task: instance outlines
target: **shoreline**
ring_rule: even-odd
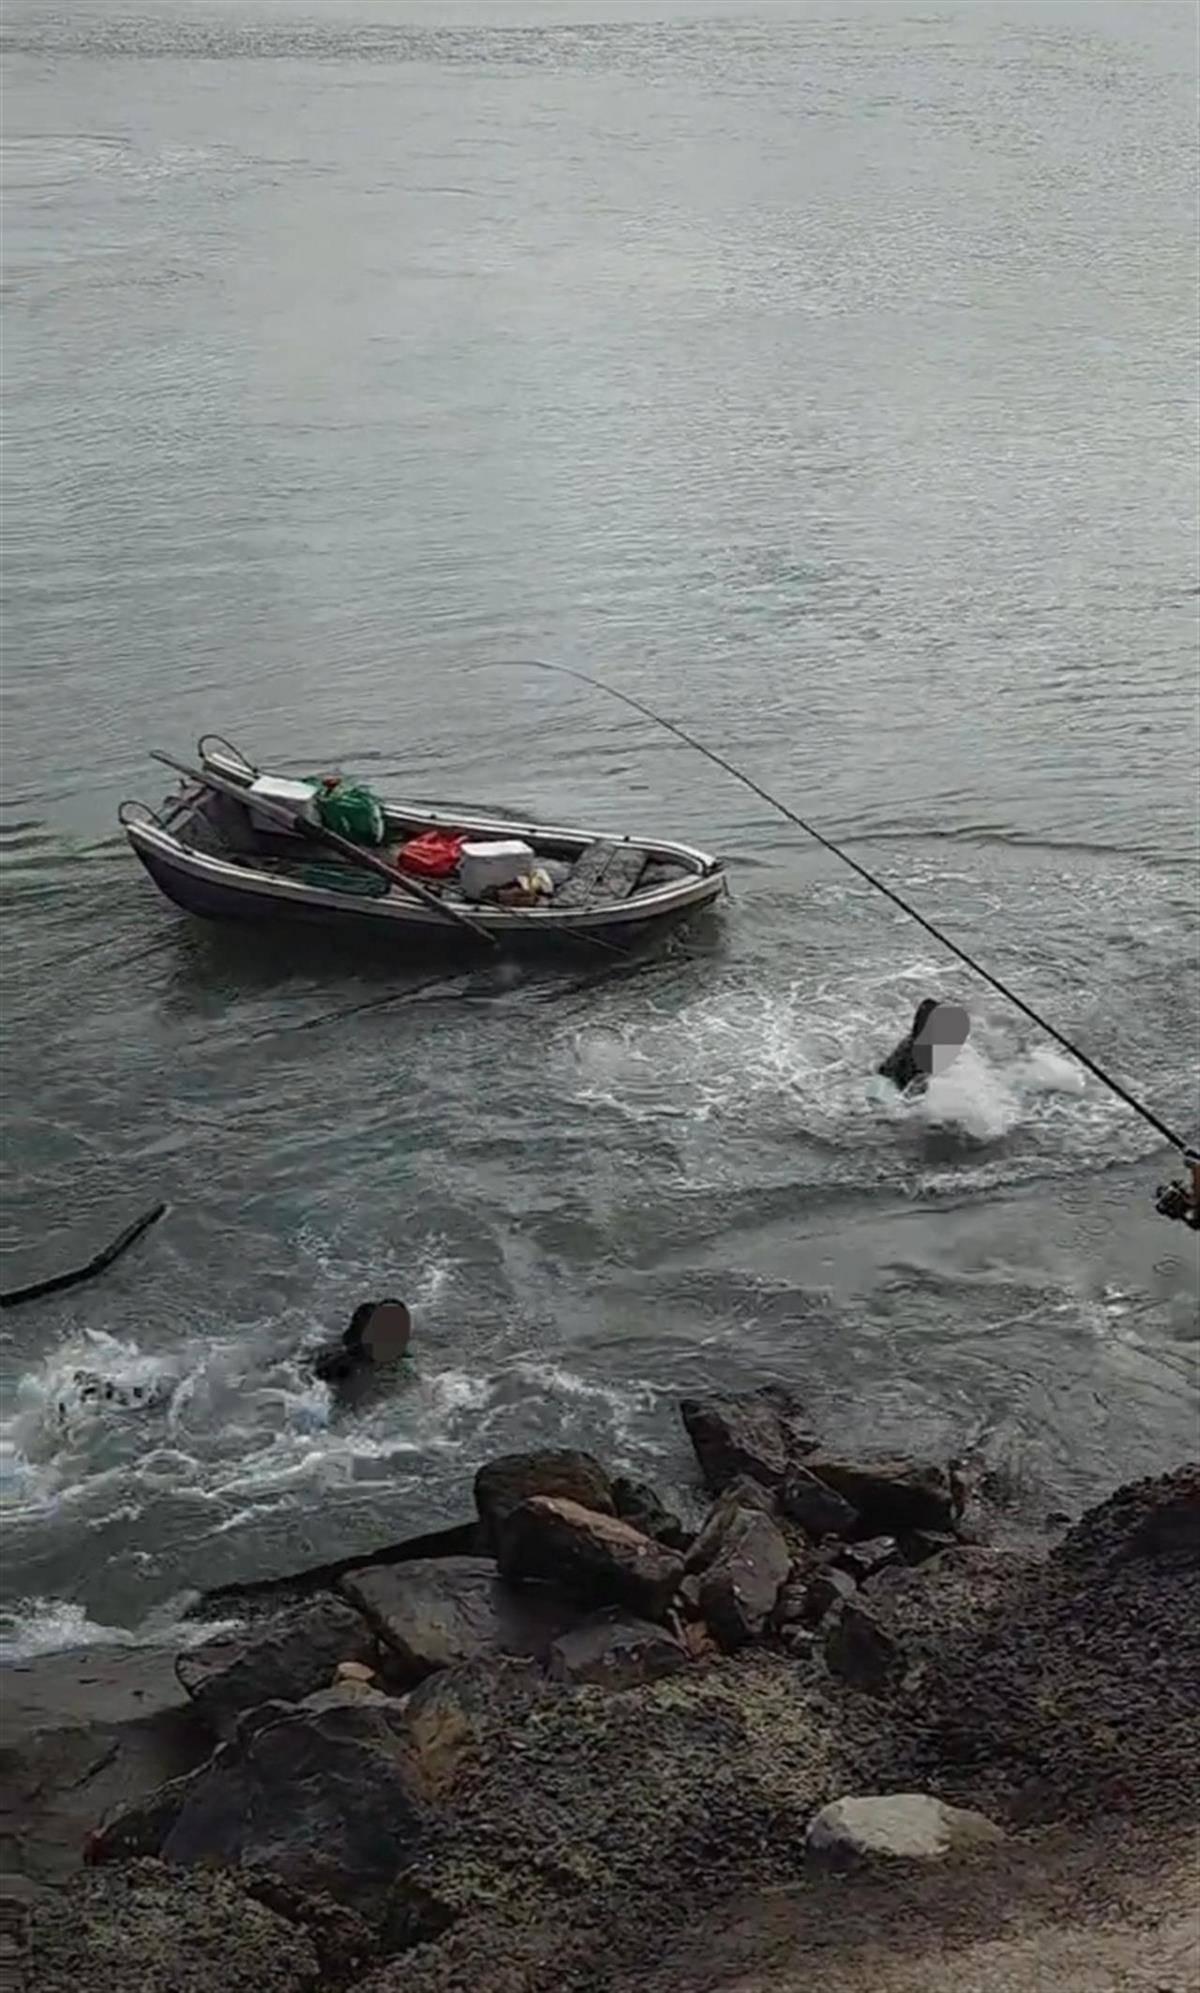
[[[183,1651],[111,1646],[50,1654],[3,1666],[3,1931],[19,1989],[126,1986],[132,1945],[145,1989],[356,1989],[373,1993],[431,1993],[472,1983],[495,1993],[622,1993],[636,1985],[697,1988],[696,1928],[711,1928],[712,1955],[760,1966],[785,1929],[802,1957],[830,1889],[858,1891],[877,1949],[836,1968],[889,1988],[880,1960],[910,1942],[885,1936],[897,1916],[928,1945],[1033,1911],[1044,1873],[1075,1875],[1085,1842],[1117,1872],[1135,1847],[1166,1849],[1156,1874],[1200,1814],[1191,1700],[1200,1659],[1200,1466],[1121,1488],[1044,1549],[998,1545],[982,1486],[966,1465],[843,1453],[813,1431],[803,1405],[779,1385],[685,1399],[680,1410],[707,1495],[703,1526],[689,1529],[647,1488],[568,1448],[501,1457],[477,1473],[473,1521],[290,1575],[201,1594],[189,1616],[225,1624]],[[857,1843],[831,1876],[814,1854],[822,1811],[856,1794],[874,1808],[920,1792],[933,1820],[982,1819],[985,1844],[908,1853]]]

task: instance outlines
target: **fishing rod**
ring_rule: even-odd
[[[575,679],[618,700],[660,726],[734,778],[776,812],[811,837],[885,897],[1025,1015],[1155,1129],[1172,1146],[1190,1159],[1193,1152],[1185,1141],[1129,1091],[1025,1001],[926,918],[898,892],[718,752],[701,741],[676,722],[661,715],[638,698],[577,669],[539,659],[519,660],[529,667]]]

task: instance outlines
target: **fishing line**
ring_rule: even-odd
[[[578,669],[538,659],[513,661],[572,679],[608,694],[660,726],[734,778],[774,810],[813,839],[884,896],[1040,1028],[1156,1130],[1172,1146],[1186,1154],[1190,1146],[1130,1092],[999,979],[939,929],[890,886],[711,747],[695,738],[678,724],[653,710],[641,700]]]

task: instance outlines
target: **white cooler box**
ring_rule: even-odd
[[[247,797],[252,821],[259,830],[278,833],[286,830],[276,817],[254,810],[253,799],[257,794],[265,801],[279,806],[314,823],[319,822],[314,789],[308,782],[273,776],[259,776],[248,786]]]
[[[460,852],[459,875],[462,889],[466,897],[473,900],[481,899],[488,890],[501,888],[512,884],[530,871],[535,855],[532,848],[520,839],[496,841],[472,841],[464,843]]]

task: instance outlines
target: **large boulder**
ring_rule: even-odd
[[[339,1579],[339,1587],[373,1627],[383,1647],[387,1673],[411,1686],[433,1671],[489,1655],[545,1655],[552,1640],[578,1619],[578,1609],[546,1586],[513,1587],[502,1580],[495,1562],[491,1558],[458,1557],[368,1568]]]
[[[54,1654],[7,1666],[0,1673],[0,1857],[6,1877],[22,1875],[36,1886],[54,1885],[80,1866],[86,1836],[106,1812],[134,1803],[201,1763],[211,1752],[211,1739],[175,1674],[173,1652],[103,1646]]]
[[[914,1530],[950,1531],[955,1520],[956,1500],[949,1472],[938,1464],[901,1457],[849,1458],[822,1450],[810,1453],[804,1463],[808,1471],[857,1510],[861,1531],[868,1536],[898,1536]]]
[[[953,1807],[925,1793],[846,1797],[823,1807],[810,1822],[806,1835],[806,1857],[811,1865],[822,1868],[840,1868],[935,1860],[1004,1841],[1005,1833],[981,1813]]]
[[[569,1500],[537,1496],[521,1504],[509,1514],[502,1532],[500,1566],[505,1576],[517,1582],[550,1582],[595,1607],[610,1604],[622,1605],[653,1620],[663,1618],[684,1571],[680,1557],[615,1517],[601,1515]]]
[[[792,1568],[790,1553],[782,1534],[770,1516],[758,1509],[733,1509],[710,1561],[700,1575],[699,1603],[701,1615],[722,1647],[732,1651],[761,1634]]]
[[[904,1674],[905,1662],[903,1649],[867,1605],[857,1599],[847,1599],[828,1615],[823,1641],[824,1658],[830,1672],[851,1687],[876,1695],[884,1695],[898,1684]]]
[[[498,1457],[480,1467],[474,1480],[475,1499],[487,1547],[497,1552],[506,1519],[523,1501],[540,1496],[567,1499],[603,1515],[615,1514],[612,1481],[600,1462],[587,1452],[570,1449],[546,1449]]]
[[[681,1415],[709,1490],[718,1494],[737,1474],[746,1474],[770,1489],[782,1486],[790,1468],[804,1459],[818,1444],[800,1400],[783,1386],[769,1385],[748,1392],[712,1394],[681,1401]]]
[[[685,1571],[689,1574],[701,1573],[713,1563],[725,1542],[731,1525],[736,1517],[747,1512],[761,1513],[774,1520],[778,1512],[773,1493],[747,1475],[738,1475],[730,1482],[712,1504],[702,1526],[685,1555]]]
[[[188,1779],[158,1853],[169,1864],[272,1872],[288,1887],[306,1894],[326,1894],[371,1919],[380,1915],[391,1881],[419,1844],[426,1822],[400,1704],[381,1707],[374,1703],[317,1707],[270,1704],[248,1713],[233,1740],[217,1749],[210,1761]]]
[[[552,1679],[568,1683],[596,1685],[615,1690],[634,1687],[680,1671],[688,1665],[687,1649],[660,1625],[637,1619],[612,1607],[556,1640],[550,1651],[548,1671]]]
[[[228,1739],[243,1711],[269,1700],[298,1701],[327,1684],[343,1660],[372,1664],[376,1659],[376,1641],[363,1616],[344,1600],[326,1593],[301,1606],[210,1639],[178,1656],[176,1674],[215,1737]]]
[[[140,1861],[121,1868],[78,1875],[62,1894],[47,1898],[34,1909],[31,1939],[36,1976],[27,1983],[33,1993],[88,1993],[223,1993],[315,1993],[323,1981],[312,1937],[246,1893],[230,1876],[199,1871],[184,1876],[153,1861]]]
[[[853,1536],[860,1527],[859,1513],[852,1504],[805,1467],[794,1464],[789,1470],[782,1489],[781,1504],[784,1514],[810,1537],[818,1539],[827,1535],[842,1538]]]
[[[535,1663],[519,1660],[487,1660],[446,1669],[429,1676],[405,1699],[404,1734],[412,1755],[419,1791],[426,1800],[440,1805],[452,1798],[462,1778],[474,1767],[485,1743],[501,1731],[510,1731],[522,1726],[541,1699],[550,1693]]]

